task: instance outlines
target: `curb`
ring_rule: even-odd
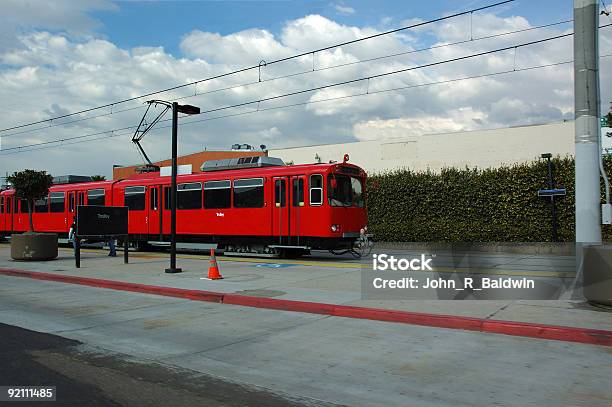
[[[267,309],[289,311],[361,319],[443,328],[464,330],[532,338],[608,346],[612,346],[612,331],[551,325],[476,318],[448,315],[423,313],[351,306],[271,298],[266,298],[199,290],[192,290],[100,279],[21,270],[0,268],[0,274],[10,276],[57,282],[172,297],[193,300]]]

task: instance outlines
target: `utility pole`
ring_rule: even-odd
[[[576,244],[597,244],[602,242],[600,213],[601,207],[599,166],[601,151],[599,140],[600,125],[599,120],[598,97],[598,4],[597,0],[574,0],[574,71],[575,105],[575,164]],[[578,267],[583,254],[577,252]]]

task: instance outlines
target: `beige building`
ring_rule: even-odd
[[[424,135],[420,136],[409,136],[404,138],[334,144],[330,144],[269,150],[269,156],[282,158],[285,162],[302,163],[327,162],[331,160],[341,161],[345,154],[350,154],[350,162],[360,166],[370,173],[375,173],[402,168],[437,171],[445,167],[472,167],[485,168],[530,161],[539,158],[542,153],[548,152],[562,156],[574,154],[574,121],[568,121],[543,125],[523,126],[498,129]]]

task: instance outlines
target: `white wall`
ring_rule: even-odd
[[[351,162],[362,167],[370,173],[381,172],[405,167],[415,170],[427,170],[438,171],[444,167],[474,167],[485,168],[530,161],[539,158],[540,154],[548,152],[562,156],[574,154],[574,121],[558,123],[488,130],[415,136],[409,136],[404,138],[336,144],[332,144],[269,150],[269,156],[282,158],[285,162],[292,161],[296,164],[316,162],[315,155],[319,156],[322,162],[333,160],[342,161],[344,154],[349,153]]]

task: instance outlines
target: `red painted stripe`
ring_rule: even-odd
[[[102,279],[0,268],[0,274],[103,288],[159,295],[201,301],[221,303],[251,307],[318,314],[342,317],[401,323],[442,328],[457,329],[561,341],[612,346],[612,331],[508,321],[494,320],[448,315],[432,314],[331,304],[249,296],[216,292],[156,286]]]
[[[198,290],[192,290],[176,288],[149,285],[109,280],[75,276],[11,269],[6,269],[0,268],[0,274],[2,274],[19,277],[24,277],[41,280],[59,282],[103,288],[143,293],[202,301],[222,303],[223,294],[221,293]]]
[[[482,320],[477,318],[465,317],[461,317],[450,315],[433,314],[383,309],[356,307],[352,306],[336,305],[332,315],[341,317],[356,318],[402,323],[426,326],[477,331],[481,331]]]

